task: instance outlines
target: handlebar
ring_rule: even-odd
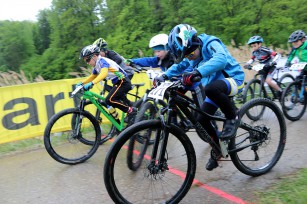
[[[146,71],[149,69],[144,67],[143,67],[139,65],[133,64],[135,63],[131,63],[130,65],[136,72],[140,73],[142,71]]]
[[[81,86],[77,86],[76,88],[71,94],[70,98],[73,98],[79,91],[83,89],[83,85],[79,85]]]

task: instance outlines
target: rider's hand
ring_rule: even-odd
[[[269,67],[272,67],[276,65],[277,63],[274,61],[268,63]]]
[[[291,67],[291,62],[287,61],[285,64],[285,67]]]
[[[198,70],[194,69],[196,70],[193,70],[193,72],[187,72],[182,75],[183,79],[183,84],[187,86],[192,86],[195,81],[194,79],[197,77],[199,77],[201,80],[201,75]]]
[[[243,67],[246,69],[251,70],[251,68],[252,68],[250,64],[245,64]]]
[[[153,84],[155,87],[158,86],[163,82],[169,78],[164,74],[163,74],[161,75],[160,75],[154,78],[153,83]]]
[[[87,91],[92,88],[94,84],[92,83],[94,82],[90,82],[86,84],[85,84],[83,88],[85,88],[83,89]]]
[[[124,63],[128,66],[131,66],[133,63],[134,62],[130,59],[125,59]]]

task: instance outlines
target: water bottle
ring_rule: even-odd
[[[118,119],[118,114],[116,110],[116,109],[111,106],[109,106],[108,109],[109,113],[114,117],[114,119],[118,120],[119,118]]]

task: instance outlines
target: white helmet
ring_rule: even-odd
[[[167,50],[169,49],[167,44],[168,42],[168,35],[166,34],[158,34],[151,38],[150,42],[149,43],[149,47],[155,49],[154,47],[158,47],[156,48],[163,46],[164,49],[162,50]]]

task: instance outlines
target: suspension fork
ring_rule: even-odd
[[[169,133],[169,129],[171,124],[171,120],[173,113],[173,108],[171,107],[175,107],[172,99],[170,99],[169,102],[170,105],[165,108],[161,111],[160,118],[162,126],[162,129],[157,132],[155,140],[151,157],[151,166],[155,166],[159,169],[156,170],[163,170],[161,171],[168,170],[168,168],[166,162],[167,160],[165,154],[166,156],[166,149],[168,141]],[[157,161],[157,165],[159,166],[156,166],[156,160],[159,144],[162,141],[161,145],[159,157]],[[163,116],[166,112],[167,114],[166,121]],[[156,100],[155,103],[159,103]]]
[[[77,115],[76,118],[74,129],[75,136],[78,136],[79,135],[82,122],[83,116],[81,116],[81,114]],[[83,111],[85,106],[85,103],[86,99],[83,99],[80,101],[79,108],[80,113]]]

